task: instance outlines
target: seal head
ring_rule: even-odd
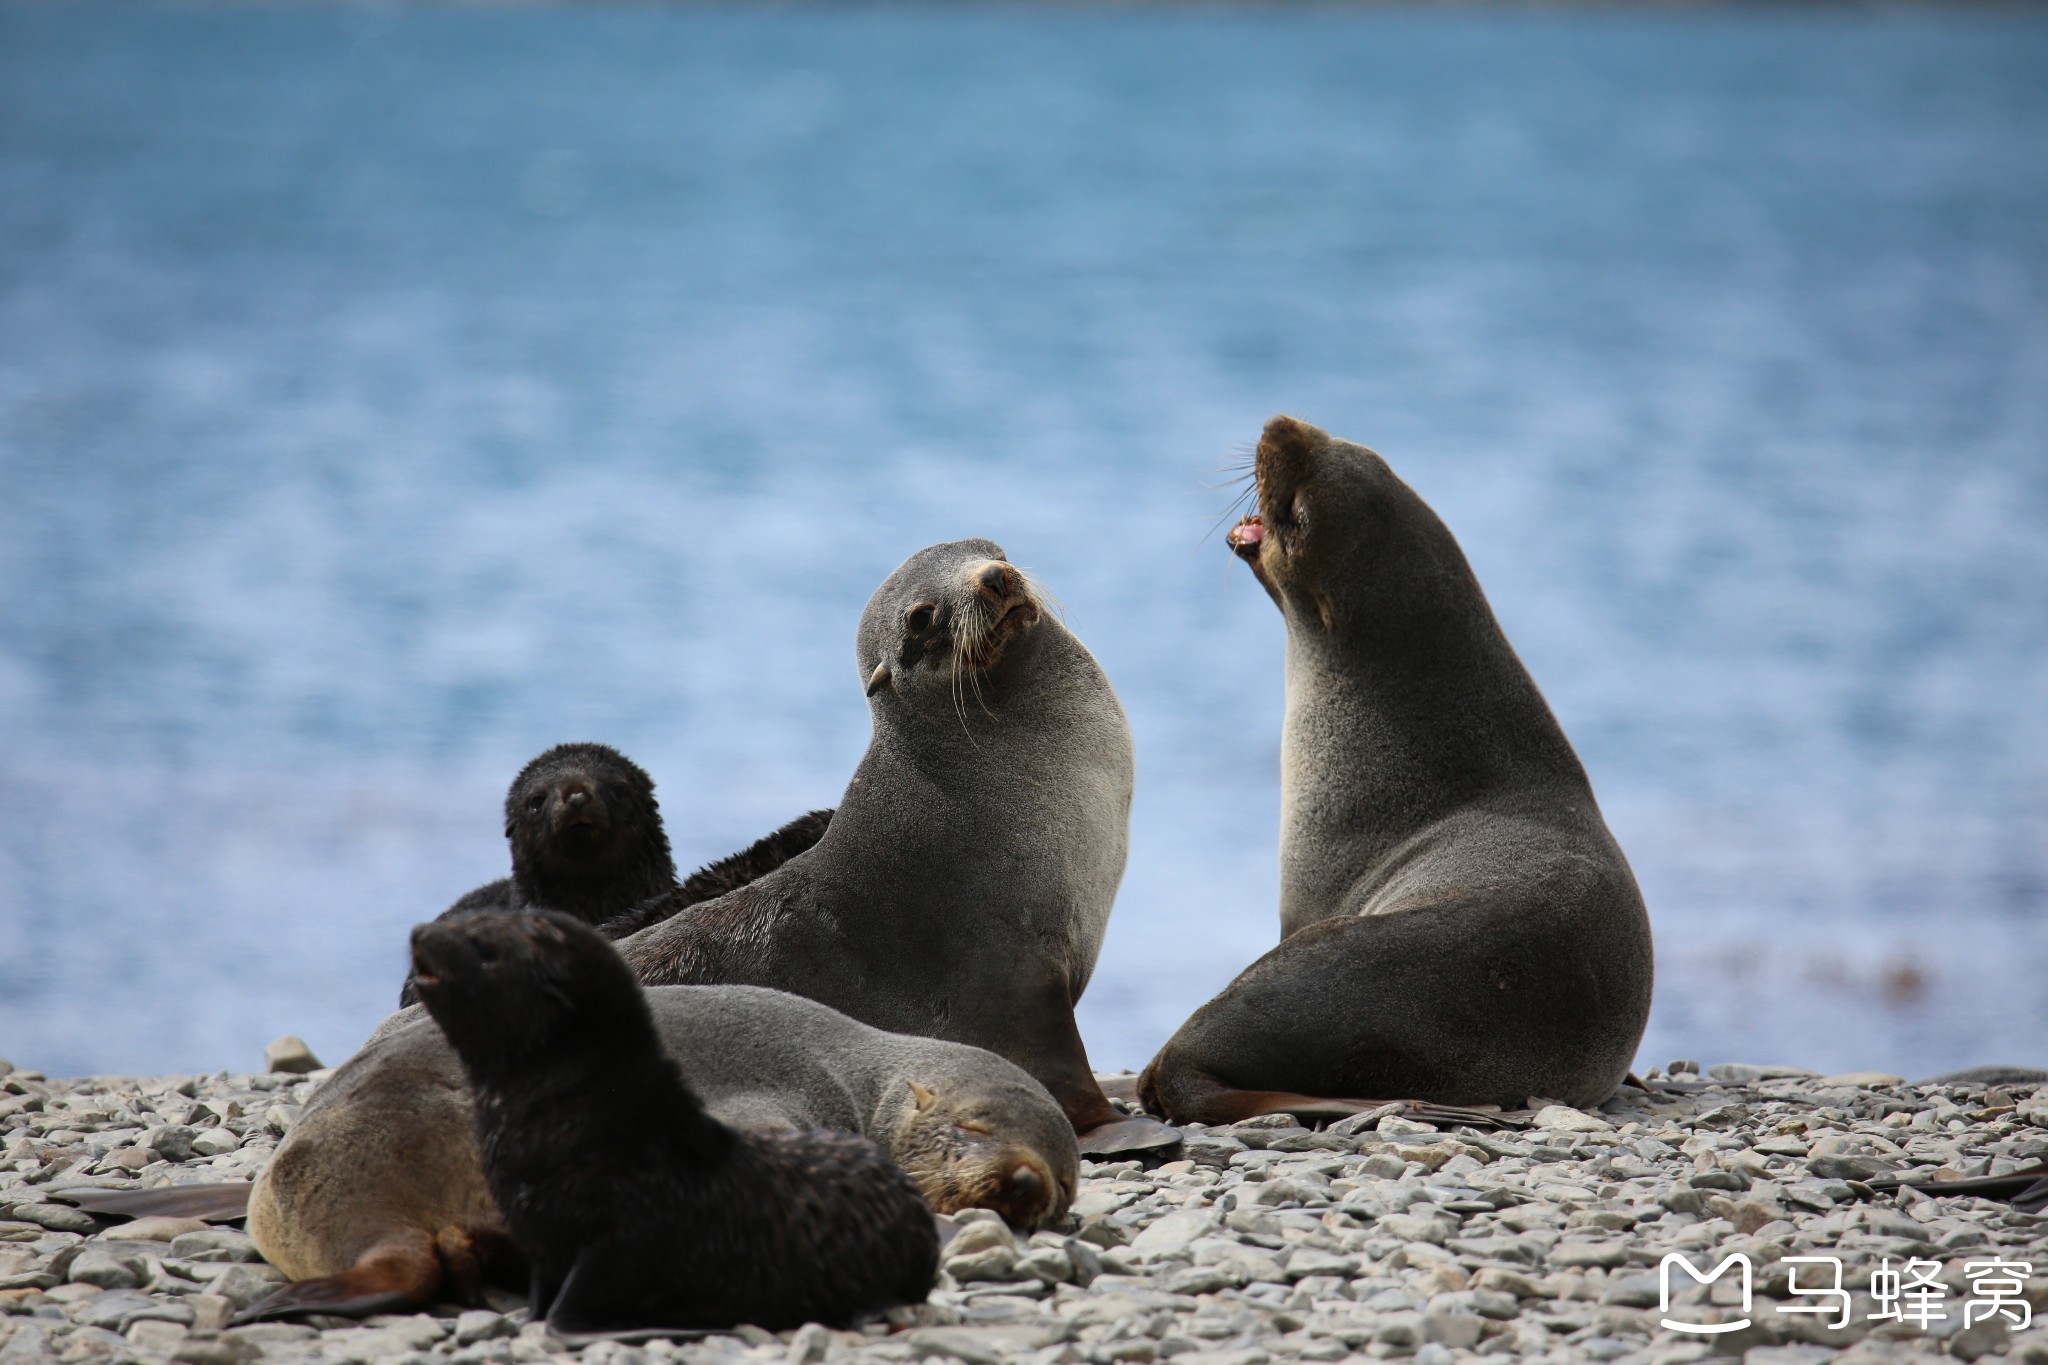
[[[617,750],[600,744],[574,743],[553,747],[529,762],[512,784],[505,802],[505,834],[511,846],[514,884],[520,904],[569,914],[592,924],[676,885],[676,871],[649,775]]]
[[[987,540],[967,540],[928,548],[910,557],[877,590],[864,610],[857,636],[857,655],[870,699],[886,691],[914,706],[939,697],[960,706],[970,695],[979,700],[983,685],[1000,686],[1005,658],[1028,641],[1045,613],[1030,578],[1008,561],[999,545]]]

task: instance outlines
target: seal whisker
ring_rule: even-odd
[[[1051,615],[1064,622],[1065,610],[1063,602],[1044,582],[1030,571],[1013,565],[1014,570],[1023,582],[1025,593],[1040,611]]]
[[[1248,503],[1255,503],[1258,492],[1256,480],[1252,479],[1232,499],[1223,512],[1211,525],[1199,540],[1198,545],[1204,543],[1234,518],[1242,518],[1243,510]]]
[[[979,638],[971,641],[967,633],[967,626],[956,617],[956,626],[954,634],[949,687],[957,719],[970,744],[980,748],[967,721],[964,700],[963,676],[972,677],[967,667],[970,655],[974,652]]]

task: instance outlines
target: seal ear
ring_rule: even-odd
[[[865,696],[872,697],[891,681],[891,671],[886,661],[879,663],[869,678],[865,690]]]
[[[909,1084],[915,1098],[917,1111],[922,1112],[930,1108],[936,1101],[938,1097],[935,1091],[915,1081],[910,1081]]]

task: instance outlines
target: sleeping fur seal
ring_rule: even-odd
[[[1650,924],[1630,869],[1603,821],[1581,764],[1498,624],[1450,531],[1376,453],[1283,416],[1268,423],[1255,455],[1258,510],[1232,531],[1231,541],[1287,621],[1287,704],[1282,746],[1281,942],[1184,1024],[1147,1068],[1139,1088],[1149,1110],[1177,1121],[1226,1122],[1268,1112],[1335,1117],[1388,1098],[1519,1107],[1534,1095],[1585,1107],[1607,1098],[1624,1078],[1647,1021],[1653,979]]]
[[[973,1044],[1006,1057],[1037,1077],[1061,1104],[1089,1153],[1168,1144],[1176,1135],[1145,1118],[1122,1119],[1093,1078],[1073,1015],[1094,966],[1125,861],[1134,768],[1129,727],[1115,693],[1087,648],[1046,611],[1030,580],[989,540],[965,540],[922,549],[876,590],[860,621],[855,659],[872,709],[873,736],[830,826],[815,846],[768,875],[718,900],[684,908],[620,943],[621,954],[646,983],[749,983],[797,992],[880,1028]]]
[[[414,973],[425,1005],[459,1056],[475,1102],[476,1140],[489,1190],[531,1265],[529,1315],[569,1341],[591,1336],[727,1329],[743,1323],[780,1331],[814,1321],[845,1328],[893,1306],[924,1302],[938,1274],[939,1239],[930,1208],[908,1176],[871,1140],[846,1131],[739,1131],[708,1113],[654,1027],[643,991],[605,938],[569,916],[472,916],[420,926],[412,934]]]
[[[483,1278],[524,1289],[525,1260],[489,1193],[474,1142],[472,1105],[459,1060],[434,1021],[416,1006],[394,1015],[315,1093],[256,1182],[249,1201],[249,1230],[266,1258],[296,1281],[249,1311],[250,1320],[315,1312],[359,1314],[452,1298],[473,1300]],[[729,1125],[756,1131],[844,1130],[874,1139],[909,1173],[932,1206],[942,1212],[987,1206],[1021,1229],[1062,1218],[1074,1192],[1078,1166],[1073,1134],[1060,1109],[1031,1077],[1000,1058],[968,1046],[871,1029],[812,1001],[772,990],[724,986],[654,988],[645,993],[664,1047],[712,1114]]]

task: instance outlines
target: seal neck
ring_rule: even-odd
[[[976,895],[1011,900],[1021,862],[1052,876],[1099,877],[1099,859],[1113,855],[1120,876],[1126,822],[1101,819],[1105,801],[1121,815],[1128,811],[1133,765],[1128,723],[1107,678],[1084,645],[1056,621],[1046,619],[983,692],[984,708],[970,692],[953,705],[909,711],[895,697],[873,707],[874,735],[824,835],[804,859],[814,874],[845,889],[844,906],[865,895],[879,903],[922,896],[962,905]],[[1047,847],[1067,850],[1061,870],[1043,868]],[[933,880],[933,866],[950,869],[944,883]],[[1105,847],[1105,830],[1114,828],[1114,850]]]
[[[1283,933],[1356,907],[1388,871],[1387,863],[1419,833],[1458,809],[1523,790],[1565,788],[1592,802],[1584,770],[1537,688],[1501,630],[1462,556],[1430,591],[1365,595],[1336,604],[1328,620],[1311,605],[1287,603],[1286,710],[1282,741],[1281,909]]]
[[[610,863],[590,868],[538,868],[528,864],[515,865],[513,883],[522,904],[528,907],[558,911],[595,925],[674,888],[677,881],[673,859],[664,833],[649,830],[649,842],[622,867]]]

